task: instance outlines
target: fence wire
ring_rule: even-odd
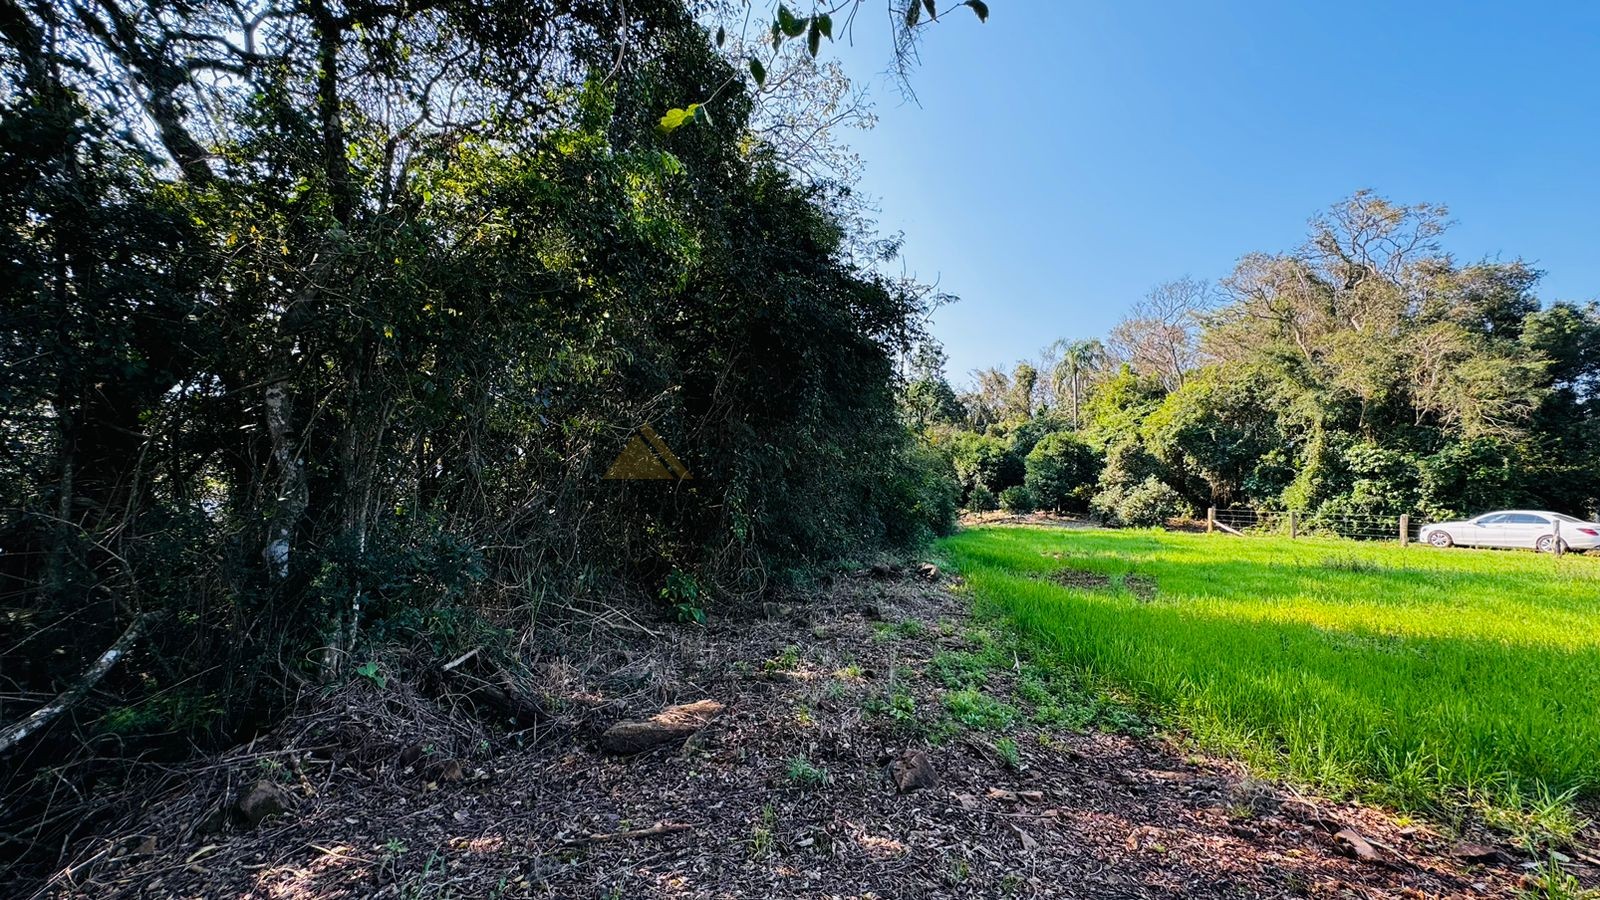
[[[1221,530],[1256,535],[1317,536],[1334,536],[1353,540],[1376,541],[1400,541],[1403,522],[1406,541],[1415,542],[1425,521],[1420,515],[1342,513],[1309,515],[1281,511],[1234,508],[1211,511],[1212,520]]]

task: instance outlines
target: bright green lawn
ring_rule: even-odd
[[[1068,663],[1133,695],[1204,745],[1238,755],[1267,771],[1415,808],[1468,800],[1528,808],[1541,795],[1600,795],[1600,559],[1369,544],[1336,540],[1010,527],[969,529],[944,542],[945,551],[977,597],[996,604]],[[1065,567],[1112,576],[1108,588],[1067,588],[1048,578]],[[1129,573],[1155,582],[1141,599],[1121,581]]]

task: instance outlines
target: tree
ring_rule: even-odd
[[[1038,381],[1038,372],[1031,364],[1023,362],[1017,365],[1011,377],[1011,387],[1005,398],[1004,407],[1006,417],[1025,420],[1033,416],[1035,391]]]
[[[1065,395],[1070,406],[1072,427],[1076,429],[1081,427],[1081,404],[1090,376],[1101,369],[1106,362],[1107,356],[1104,345],[1096,339],[1076,340],[1060,339],[1051,348],[1060,355],[1050,371],[1052,392],[1059,398]]]
[[[1157,380],[1169,391],[1178,389],[1199,362],[1199,339],[1203,318],[1215,305],[1215,297],[1209,283],[1186,277],[1156,286],[1111,332],[1109,342],[1114,354],[1139,374]]]

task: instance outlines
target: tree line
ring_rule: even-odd
[[[1402,205],[1362,190],[1313,218],[1305,243],[1290,252],[1248,254],[1217,284],[1185,278],[1159,285],[1104,337],[1058,341],[1008,373],[994,367],[976,372],[969,391],[952,388],[937,345],[920,346],[907,357],[906,418],[953,465],[965,507],[1088,513],[1127,524],[1155,524],[1214,506],[1296,511],[1312,522],[1356,515],[1446,517],[1508,507],[1534,507],[1594,518],[1600,508],[1600,309],[1595,302],[1540,301],[1538,271],[1521,260],[1459,262],[1441,248],[1449,212],[1433,204]]]

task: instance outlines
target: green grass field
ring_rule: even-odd
[[[1089,531],[1018,527],[967,529],[942,545],[979,602],[1003,609],[1040,647],[1099,683],[1130,696],[1204,747],[1236,755],[1263,772],[1412,809],[1460,809],[1474,804],[1495,816],[1545,817],[1557,833],[1570,809],[1565,799],[1600,795],[1600,559],[1370,544],[1327,539],[1252,538],[1145,531]]]

